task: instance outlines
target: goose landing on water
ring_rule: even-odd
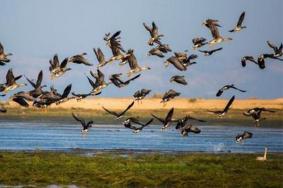
[[[258,161],[266,161],[267,159],[267,149],[268,151],[267,147],[265,147],[264,156],[262,156],[264,157],[260,156],[255,159]]]
[[[235,96],[233,96],[229,101],[225,107],[224,110],[220,111],[212,111],[208,110],[208,112],[210,112],[216,114],[220,117],[222,117],[227,113],[235,98]]]
[[[73,118],[77,121],[81,123],[82,127],[82,128],[81,132],[84,133],[88,133],[88,130],[91,126],[92,128],[93,122],[93,121],[86,122],[85,120],[81,118],[77,115],[74,113],[72,113]]]
[[[235,138],[235,139],[237,143],[241,143],[246,139],[252,138],[253,134],[251,132],[245,131],[241,134],[238,134]]]
[[[152,117],[148,122],[144,123],[141,123],[138,119],[131,117],[127,119],[123,122],[123,124],[125,127],[133,130],[133,133],[140,133],[138,132],[142,131],[142,129],[150,124],[154,119]],[[140,125],[140,127],[133,126],[132,123],[134,123]]]

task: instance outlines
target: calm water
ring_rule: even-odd
[[[197,126],[203,131],[199,134],[191,134],[187,137],[183,137],[173,128],[163,131],[160,130],[160,126],[152,126],[145,128],[142,132],[135,134],[130,130],[122,127],[122,125],[99,125],[91,129],[87,136],[83,136],[80,131],[81,127],[77,124],[40,123],[6,122],[0,122],[0,150],[34,150],[38,149],[43,150],[70,150],[74,149],[107,150],[119,149],[143,151],[161,151],[165,152],[176,151],[220,152],[233,152],[242,153],[263,152],[264,147],[268,147],[270,152],[283,152],[283,128],[261,128],[237,126],[207,126],[209,125]],[[252,139],[246,140],[244,144],[237,144],[234,140],[235,136],[244,131],[249,131],[254,134]]]

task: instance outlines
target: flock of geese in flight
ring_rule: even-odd
[[[91,88],[90,92],[80,94],[71,92],[72,86],[71,84],[66,86],[63,93],[59,93],[52,85],[49,90],[43,90],[48,86],[42,85],[43,73],[42,69],[38,74],[36,82],[26,77],[26,79],[33,89],[29,91],[19,91],[9,98],[23,107],[29,107],[31,103],[35,108],[45,108],[53,104],[57,105],[72,99],[79,101],[88,97],[98,95],[102,93],[103,89],[112,84],[117,87],[121,88],[126,86],[133,82],[141,76],[142,71],[151,70],[149,66],[142,67],[139,65],[133,49],[124,50],[121,44],[121,31],[118,31],[113,34],[107,33],[103,39],[111,51],[113,56],[107,59],[100,48],[94,48],[93,50],[98,62],[96,72],[90,71],[90,75],[86,76]],[[155,56],[163,59],[168,52],[173,54],[163,62],[166,67],[171,65],[180,71],[185,71],[190,67],[195,64],[198,55],[194,54],[188,55],[188,51],[180,52],[173,52],[169,45],[161,42],[164,35],[160,33],[156,24],[152,22],[151,26],[143,23],[144,28],[149,32],[150,36],[147,43],[151,48],[148,52],[148,56]],[[132,129],[134,133],[138,133],[145,127],[151,124],[155,119],[162,123],[162,129],[168,128],[171,124],[176,123],[176,129],[180,130],[181,136],[188,136],[189,132],[198,134],[202,131],[199,128],[192,125],[191,121],[205,122],[204,120],[198,119],[188,115],[180,119],[173,119],[174,109],[172,107],[164,117],[159,117],[153,114],[151,119],[146,122],[141,122],[138,118],[132,117],[128,117],[123,121],[123,125],[127,128]],[[93,66],[86,57],[87,53],[82,53],[60,60],[57,54],[49,61],[50,65],[49,70],[52,81],[62,76],[67,72],[71,71],[70,64],[77,64],[87,66]],[[211,47],[222,42],[233,40],[229,37],[222,37],[219,29],[222,27],[217,19],[208,19],[203,22],[204,26],[208,28],[213,38],[209,41],[202,37],[197,37],[192,40],[194,50],[201,48],[207,45]],[[283,61],[280,57],[283,55],[283,43],[279,47],[267,40],[267,45],[272,49],[272,53],[266,53],[259,55],[257,59],[252,56],[245,56],[241,58],[241,66],[246,67],[248,62],[256,65],[261,69],[265,69],[266,65],[266,59],[273,59]],[[2,97],[10,92],[27,84],[18,82],[22,77],[22,75],[14,75],[12,69],[8,69],[6,76],[6,83],[0,84],[0,93]],[[121,112],[113,111],[103,106],[102,109],[117,119],[123,118],[127,112],[133,107],[135,103],[143,100],[152,91],[148,89],[142,89],[135,92],[133,96],[134,101],[130,104]],[[124,80],[121,73],[112,74],[107,82],[103,73],[100,68],[118,61],[120,66],[129,65],[130,70],[126,73],[128,78]],[[259,121],[265,119],[261,117],[262,112],[275,112],[265,108],[255,107],[243,113],[246,116],[250,116],[254,119],[256,126],[260,126]],[[93,126],[94,122],[85,120],[74,113],[72,113],[73,118],[82,124],[82,132],[87,133],[89,128]],[[6,53],[0,42],[0,66],[9,65],[11,53]],[[217,111],[207,111],[221,117],[227,114],[236,97],[232,96],[223,110]],[[163,96],[161,102],[165,103],[182,94],[170,88]],[[240,16],[236,26],[228,32],[235,33],[247,28],[243,23],[245,16],[245,11]],[[232,89],[241,92],[247,91],[237,88],[233,83],[222,87],[216,93],[216,97],[220,97],[225,91]],[[170,82],[182,85],[188,85],[185,76],[179,75],[175,75],[170,78]],[[252,137],[252,133],[246,131],[241,134],[237,135],[235,139],[239,142]],[[210,50],[198,50],[205,56],[210,56],[215,53],[219,53],[223,47]],[[7,111],[3,105],[0,108],[0,113],[6,113]],[[69,96],[70,92],[73,96]]]

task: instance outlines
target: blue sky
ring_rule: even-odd
[[[69,65],[73,70],[55,81],[49,81],[48,62],[56,52],[61,59],[82,52],[87,52],[89,60],[93,63],[97,64],[92,48],[100,46],[107,57],[111,56],[110,50],[106,47],[103,38],[105,33],[121,30],[122,44],[125,49],[134,48],[139,63],[144,66],[149,66],[153,69],[143,73],[141,78],[134,83],[122,89],[111,86],[105,89],[102,96],[130,96],[137,90],[143,88],[153,89],[153,93],[163,93],[171,88],[181,92],[182,96],[195,97],[214,98],[217,90],[224,84],[233,83],[237,86],[249,91],[245,94],[232,92],[226,93],[223,97],[228,98],[234,93],[241,98],[257,97],[262,98],[274,98],[283,96],[283,63],[276,61],[268,61],[264,71],[253,65],[242,68],[240,62],[241,57],[245,55],[252,55],[257,56],[262,53],[272,52],[266,44],[266,39],[278,44],[283,41],[283,18],[282,13],[283,1],[279,0],[240,0],[236,1],[218,0],[211,1],[203,0],[145,0],[141,1],[123,0],[118,1],[114,0],[99,1],[89,0],[7,0],[1,0],[0,15],[0,40],[5,47],[6,51],[14,54],[9,65],[0,68],[0,81],[4,82],[8,68],[13,68],[15,74],[24,74],[31,78],[35,78],[40,70],[44,70],[44,83],[56,85],[61,91],[66,84],[73,83],[73,90],[78,93],[84,93],[89,91],[90,87],[85,76],[91,69],[95,71],[95,67],[87,67],[79,65]],[[191,67],[185,72],[176,71],[171,65],[166,69],[162,63],[166,60],[155,57],[146,57],[147,52],[150,48],[147,44],[149,35],[142,25],[143,21],[149,24],[154,20],[159,28],[160,32],[164,34],[162,41],[169,44],[174,51],[182,51],[188,49],[190,54],[195,53],[199,55],[198,64]],[[223,36],[232,37],[233,40],[222,45],[224,50],[210,57],[204,57],[196,51],[192,50],[191,39],[197,36],[202,36],[208,39],[212,38],[210,32],[200,24],[207,18],[219,19],[222,26],[220,31]],[[231,34],[226,31],[232,29],[242,11],[246,11],[246,18],[244,22],[247,27],[243,32]],[[107,78],[111,73],[126,72],[130,69],[126,65],[121,67],[115,63],[102,68]],[[185,76],[189,83],[186,87],[169,83],[169,78],[176,74]]]

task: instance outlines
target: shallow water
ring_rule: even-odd
[[[2,122],[0,124],[0,150],[71,150],[75,149],[90,150],[124,150],[147,151],[178,152],[186,151],[203,152],[221,152],[246,153],[263,152],[264,147],[268,147],[270,152],[283,152],[283,128],[263,128],[236,126],[223,126],[201,125],[197,126],[201,129],[201,134],[191,134],[187,137],[182,137],[179,132],[172,127],[164,131],[160,131],[160,126],[154,125],[145,128],[142,132],[135,134],[130,130],[125,128],[121,125],[99,125],[91,128],[87,135],[82,135],[80,131],[81,127],[77,124],[40,123],[28,122]],[[244,131],[249,131],[253,133],[253,138],[247,140],[242,144],[235,143],[235,136]]]

